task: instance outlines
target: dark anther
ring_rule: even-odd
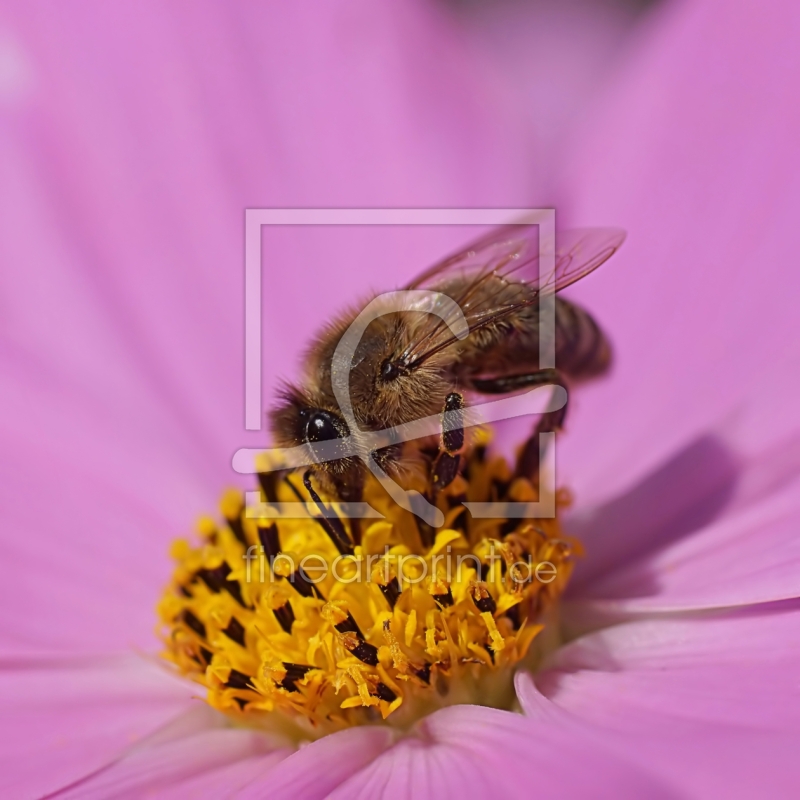
[[[460,494],[447,497],[448,508],[452,510],[454,508],[459,507],[459,506],[463,508],[463,504],[467,499],[466,493],[460,493]]]
[[[400,595],[399,581],[395,575],[386,585],[380,585],[380,589],[392,609],[393,609]]]
[[[500,530],[500,534],[501,538],[506,536],[515,531],[518,525],[518,520],[513,518],[512,518],[505,521],[501,526]]]
[[[222,587],[220,582],[224,579],[219,579],[217,573],[219,569],[213,570],[203,568],[197,571],[197,576],[205,583],[209,590],[215,593],[219,593]]]
[[[328,510],[312,486],[310,481],[311,471],[307,470],[303,477],[303,483],[315,503],[322,513],[322,516],[315,518],[322,526],[328,534],[334,544],[342,555],[352,555],[354,551],[352,543],[342,522],[336,515],[329,517],[327,516]]]
[[[371,666],[377,666],[378,662],[378,651],[376,647],[364,641],[360,641],[351,651],[359,660]]]
[[[460,508],[451,519],[449,525],[450,528],[466,532],[466,516],[467,508],[462,504]]]
[[[464,444],[464,432],[463,428],[459,427],[451,430],[443,430],[442,437],[442,443],[445,450],[450,454],[454,454],[460,451]],[[464,401],[461,395],[457,393],[450,393],[445,400],[445,404],[444,411],[449,421],[455,421],[460,424],[463,420],[462,411],[464,407]]]
[[[267,527],[258,527],[258,534],[259,540],[264,549],[265,554],[267,558],[272,561],[276,558],[280,551],[280,543],[277,523],[274,523]]]
[[[248,607],[244,600],[241,592],[241,588],[238,581],[225,579],[224,587],[228,592],[242,607],[247,608]]]
[[[453,482],[458,474],[461,458],[458,454],[451,454],[444,451],[439,454],[433,466],[433,482],[436,489],[440,490],[445,488]]]
[[[204,647],[200,647],[200,654],[203,659],[207,665],[211,663],[213,653],[207,649]]]
[[[241,690],[249,689],[253,691],[253,687],[249,684],[251,677],[232,668],[230,671],[229,677],[225,685],[229,688]]]
[[[310,670],[314,669],[314,667],[307,665],[296,664],[289,662],[281,662],[287,674],[287,678],[294,680],[298,680],[305,676]]]
[[[273,472],[258,473],[257,477],[262,491],[267,503],[278,503],[277,484],[282,474],[278,471],[271,471]]]
[[[309,671],[315,668],[308,665],[300,665],[287,662],[283,662],[283,666],[286,670],[286,674],[284,678],[280,683],[283,688],[291,692],[299,691],[295,683],[304,677]]]
[[[295,617],[293,610],[288,600],[284,605],[276,609],[273,609],[273,612],[282,629],[287,633],[292,633],[292,627]]]
[[[376,688],[376,695],[380,699],[390,703],[396,699],[397,695],[387,686],[383,682],[378,682]]]
[[[433,528],[427,523],[415,515],[414,517],[423,547],[427,549],[431,547],[435,540],[435,533]],[[426,498],[429,502],[430,502],[430,498]]]
[[[237,581],[228,579],[231,570],[227,563],[223,562],[220,566],[213,569],[204,568],[198,571],[198,575],[206,584],[212,592],[218,593],[224,589],[243,607],[247,607],[243,599],[241,592],[241,587]]]
[[[478,571],[478,580],[485,582],[492,582],[497,574],[498,570],[501,577],[506,575],[507,568],[506,561],[494,558],[495,562],[499,560],[499,564],[495,563],[480,563]]]
[[[209,543],[213,545],[217,545],[219,537],[218,531],[215,527],[215,529],[206,534],[206,539],[207,537]]]
[[[199,636],[202,638],[206,638],[206,628],[203,622],[196,617],[189,609],[182,612],[182,618],[185,624]]]
[[[231,639],[243,647],[245,647],[245,632],[244,628],[238,620],[234,617],[232,617],[227,628],[223,630],[223,633]]]
[[[509,608],[505,613],[505,615],[512,623],[514,629],[517,630],[521,627],[520,608],[520,604],[518,603]]]
[[[215,594],[219,594],[222,590],[225,584],[225,580],[232,569],[226,564],[221,564],[213,569],[208,569],[204,568],[197,571],[197,574],[202,578],[203,582]]]
[[[246,547],[248,543],[245,533],[242,519],[241,512],[234,517],[226,518],[227,523],[237,540]]]
[[[454,604],[454,600],[451,588],[448,587],[447,593],[441,594],[433,595],[433,598],[438,605],[443,608],[451,606]]]
[[[301,566],[299,568],[292,573],[288,580],[297,591],[304,597],[310,597],[315,596],[319,599],[324,599],[316,585],[309,581]]]
[[[426,662],[423,667],[415,671],[415,675],[426,684],[430,684],[431,664]]]
[[[348,612],[347,618],[333,627],[340,633],[345,633],[350,632],[355,634],[360,640],[364,639],[363,635],[351,614]]]
[[[362,540],[361,520],[358,518],[351,518],[350,521],[351,539],[356,545],[360,545]]]
[[[485,613],[487,612],[493,614],[496,610],[496,604],[494,599],[484,586],[479,585],[474,587],[472,594],[474,602],[481,613]]]
[[[497,479],[492,479],[492,488],[496,493],[495,498],[498,499],[505,497],[510,486],[511,485],[509,481],[504,481]]]

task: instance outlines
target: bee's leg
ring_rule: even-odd
[[[532,434],[525,443],[516,464],[514,477],[527,477],[533,484],[537,480],[540,464],[539,434],[558,431],[563,427],[567,409],[567,404],[560,409],[542,414]],[[470,384],[477,391],[483,394],[503,394],[539,385],[554,384],[567,388],[564,378],[556,369],[545,369],[531,373],[487,379],[473,379]]]
[[[556,369],[543,369],[531,373],[503,376],[485,379],[475,378],[470,379],[469,384],[475,391],[484,394],[504,394],[541,385],[554,384],[564,386],[564,379]]]
[[[460,454],[464,447],[465,433],[463,427],[454,427],[453,423],[461,422],[464,402],[461,394],[454,392],[447,395],[443,410],[441,439],[439,452],[432,465],[432,482],[435,491],[439,491],[449,486],[458,474],[461,460]]]
[[[541,415],[531,435],[525,442],[517,460],[514,476],[528,478],[533,485],[537,484],[540,468],[540,460],[543,453],[540,448],[539,442],[540,434],[560,431],[563,427],[566,416],[568,403],[561,408]],[[548,378],[542,383],[550,383],[561,386],[567,391],[566,382],[556,370],[543,370],[542,373],[549,373]]]
[[[361,471],[353,470],[345,476],[336,475],[333,480],[337,496],[343,503],[359,503],[363,500],[364,490],[364,477]],[[351,536],[355,544],[361,544],[361,519],[352,516],[349,520],[351,532]]]

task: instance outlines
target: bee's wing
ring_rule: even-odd
[[[557,292],[593,271],[614,254],[624,241],[625,233],[618,229],[576,229],[559,232],[555,252],[540,253],[537,225],[508,225],[493,231],[457,253],[435,264],[410,283],[407,288],[438,291],[452,297],[460,307],[467,321],[471,333],[538,301],[539,294]],[[444,320],[431,316],[429,322],[421,327],[416,341],[403,354],[404,363],[412,368],[457,340]],[[525,284],[529,291],[516,294],[516,299],[510,302],[504,287],[515,282]]]

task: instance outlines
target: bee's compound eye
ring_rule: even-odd
[[[312,443],[339,438],[339,432],[334,422],[333,414],[323,411],[316,411],[311,414],[306,423],[305,434],[307,441]]]

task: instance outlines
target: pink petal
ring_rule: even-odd
[[[527,714],[534,718],[565,729],[579,727],[587,737],[593,734],[602,738],[605,747],[625,757],[635,759],[636,763],[674,788],[675,795],[682,797],[711,797],[750,798],[756,796],[791,797],[796,794],[797,770],[792,768],[797,742],[796,735],[693,720],[685,720],[644,712],[637,730],[631,731],[612,730],[607,723],[616,719],[616,708],[610,708],[603,721],[594,726],[579,716],[564,710],[539,693],[528,675],[521,673],[517,677],[517,694]]]
[[[800,438],[796,437],[749,457],[731,450],[722,438],[707,437],[695,443],[623,497],[573,520],[568,528],[584,542],[588,555],[578,570],[570,595],[576,600],[576,610],[585,615],[589,606],[596,612],[672,610],[753,604],[800,596],[800,541],[796,535],[800,512]]]
[[[452,6],[480,57],[489,57],[503,76],[505,86],[525,113],[536,139],[536,171],[530,185],[538,198],[548,197],[554,172],[558,170],[571,129],[608,79],[631,32],[639,9],[633,5],[613,2],[537,2],[533,3],[469,3]]]
[[[0,585],[0,652],[98,652],[156,647],[154,607],[172,569],[167,552],[168,534],[181,535],[180,509],[190,520],[186,499],[173,490],[174,508],[170,509],[167,497],[161,507],[151,505],[127,481],[117,481],[112,473],[104,479],[73,464],[67,456],[41,455],[30,445],[17,451],[29,460],[16,463],[1,482],[0,494],[5,499],[0,548],[8,577]],[[159,475],[170,464],[165,458],[159,466],[142,466],[144,473]],[[200,493],[189,492],[196,500],[200,504]]]
[[[796,681],[800,657],[796,645],[800,631],[800,605],[795,601],[744,610],[708,613],[679,618],[657,618],[620,624],[585,636],[556,651],[546,669],[535,680],[545,694],[562,707],[586,719],[626,729],[648,724],[645,712],[686,719],[773,730],[800,731],[800,687]],[[612,706],[615,711],[613,721],[607,717]]]
[[[243,219],[246,206],[488,206],[519,204],[524,198],[526,150],[514,108],[496,100],[492,82],[470,62],[452,27],[423,3],[392,7],[331,2],[312,14],[281,2],[236,8],[222,1],[167,7],[148,1],[127,9],[89,1],[68,9],[61,4],[8,3],[3,11],[3,48],[14,61],[12,92],[3,95],[4,134],[0,148],[0,252],[3,310],[0,334],[0,446],[6,458],[0,488],[3,510],[2,555],[7,568],[0,613],[3,647],[25,652],[70,648],[89,651],[153,645],[151,608],[170,568],[165,553],[170,540],[189,531],[197,514],[214,510],[220,489],[239,478],[229,468],[236,447],[265,443],[264,434],[243,431]],[[265,233],[265,383],[272,389],[278,374],[290,372],[311,330],[335,308],[372,284],[390,287],[463,238],[463,230],[354,229]],[[22,620],[15,599],[33,604]]]
[[[800,606],[792,602],[743,611],[649,620],[618,625],[584,637],[559,650],[536,679],[541,695],[527,676],[517,676],[517,694],[528,716],[552,725],[593,727],[609,748],[626,755],[680,789],[682,796],[794,796],[800,773],[793,755],[800,740],[800,693],[797,682],[798,656],[795,644],[800,628]]]
[[[620,71],[620,78],[593,115],[567,163],[562,223],[619,225],[630,233],[621,253],[595,275],[576,287],[574,296],[586,304],[608,330],[616,348],[616,367],[611,379],[575,395],[574,413],[559,453],[562,481],[574,488],[582,505],[617,496],[680,449],[724,422],[736,424],[748,446],[766,447],[798,429],[798,315],[796,311],[800,274],[794,267],[800,247],[800,184],[794,178],[800,168],[800,108],[795,87],[800,79],[800,53],[795,45],[800,8],[791,2],[765,5],[754,0],[711,1],[662,5]]]
[[[10,145],[16,166],[6,192],[9,261],[19,267],[7,280],[14,292],[10,333],[13,340],[65,367],[121,402],[126,388],[119,375],[132,365],[189,443],[226,448],[242,439],[241,352],[243,209],[247,206],[425,206],[514,204],[522,199],[525,182],[517,157],[524,144],[483,74],[468,61],[451,27],[421,3],[389,10],[339,2],[311,15],[278,3],[233,10],[224,2],[167,11],[155,3],[124,11],[93,2],[67,13],[56,3],[44,14],[32,14],[25,3],[10,11],[9,29],[34,76],[33,86],[15,111]],[[319,318],[384,274],[393,285],[400,265],[430,255],[431,242],[452,244],[453,231],[398,249],[399,236],[369,235],[364,239],[327,239],[319,232],[283,238],[269,260],[282,266],[267,286],[268,334],[284,333],[268,354],[272,373],[289,369]]]
[[[676,797],[716,798],[721,797],[745,800],[755,797],[791,798],[796,796],[800,776],[795,765],[799,740],[797,736],[763,731],[742,731],[732,726],[695,723],[676,724],[659,728],[659,723],[650,718],[652,735],[606,735],[607,747],[629,755],[635,752],[637,764],[673,787]]]
[[[29,663],[6,661],[0,673],[0,792],[5,796],[39,797],[64,787],[109,764],[137,742],[162,728],[196,703],[194,687],[169,675],[165,670],[135,656],[108,659],[56,660]]]
[[[301,800],[326,797],[339,785],[367,765],[391,744],[393,736],[389,729],[381,727],[357,727],[332,734],[304,746],[279,764],[266,775],[249,783],[237,796],[243,799],[269,797]]]
[[[170,781],[169,785],[159,789],[148,789],[149,795],[155,798],[175,798],[179,800],[189,797],[196,800],[236,797],[250,784],[264,776],[285,756],[284,752],[277,750],[270,754],[255,756],[232,761],[226,765],[208,770],[199,770],[193,775],[184,779]]]
[[[291,751],[289,747],[276,748],[263,733],[251,730],[228,728],[195,731],[174,741],[144,746],[117,762],[60,793],[59,798],[113,798],[170,797],[216,798],[235,792],[249,782],[266,773]]]
[[[437,712],[424,720],[412,735],[401,740],[331,794],[335,798],[434,798],[442,800],[470,797],[562,797],[633,796],[666,797],[672,796],[661,781],[643,773],[624,758],[611,753],[595,734],[585,735],[577,728],[539,725],[513,713],[475,706],[455,706]]]

